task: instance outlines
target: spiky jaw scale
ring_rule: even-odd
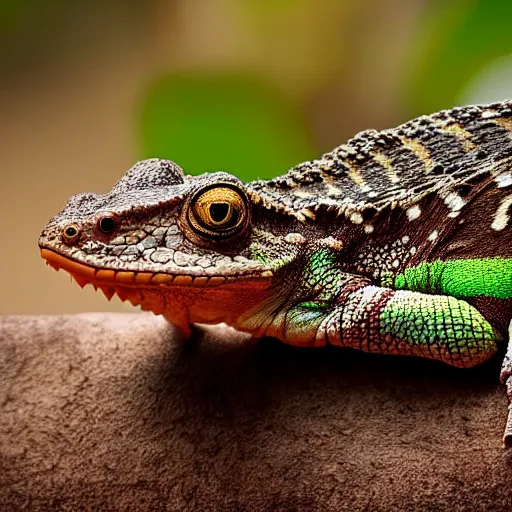
[[[270,284],[272,276],[271,272],[233,276],[204,276],[176,275],[146,271],[130,271],[96,268],[71,259],[49,249],[41,248],[41,256],[47,264],[56,270],[62,269],[69,273],[82,288],[88,284],[102,291],[109,301],[115,294],[123,301],[128,301],[146,311],[150,311],[157,315],[162,315],[177,327],[186,337],[190,332],[189,323],[226,323],[233,324],[236,318],[252,307],[264,296]]]

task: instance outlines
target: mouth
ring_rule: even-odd
[[[41,248],[40,253],[46,264],[57,270],[66,270],[81,288],[90,283],[95,289],[100,289],[109,301],[117,294],[122,301],[128,300],[135,306],[140,305],[144,309],[155,311],[154,304],[148,304],[143,291],[157,291],[161,294],[165,292],[165,288],[172,289],[185,287],[192,288],[217,287],[224,284],[250,280],[265,280],[271,277],[271,272],[267,272],[234,276],[195,276],[180,274],[168,274],[159,272],[143,271],[120,271],[89,266],[61,255],[49,249]]]

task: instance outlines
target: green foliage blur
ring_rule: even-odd
[[[284,172],[290,165],[318,156],[301,102],[291,102],[257,75],[234,76],[228,72],[204,76],[196,73],[192,75],[170,74],[163,78],[157,77],[144,98],[140,121],[143,157],[162,156],[175,159],[181,163],[188,172],[195,173],[218,169],[226,169],[243,179],[268,178]],[[512,2],[508,0],[449,0],[429,2],[418,17],[416,30],[412,31],[400,68],[402,80],[396,86],[402,94],[399,104],[405,116],[413,116],[450,107],[460,103],[461,94],[467,84],[492,61],[512,53]],[[285,1],[271,6],[269,2],[264,3],[265,8],[286,10],[289,15],[300,2]],[[247,9],[254,9],[254,2],[247,1]],[[389,27],[390,37],[395,27]],[[352,79],[348,73],[343,80]]]
[[[65,3],[65,0],[0,0],[0,33],[5,32],[15,32],[23,28],[24,25],[28,24],[41,27],[45,24],[44,22],[61,9]]]
[[[145,78],[146,85],[133,109],[137,158],[160,157],[176,160],[189,174],[222,169],[234,173],[244,180],[274,177],[303,160],[315,158],[361,129],[391,127],[412,117],[463,103],[496,100],[512,97],[512,0],[396,0],[392,2],[348,0],[213,0],[209,3],[192,0],[109,0],[87,3],[68,0],[0,0],[0,46],[4,63],[23,58],[23,67],[32,65],[27,53],[38,54],[46,41],[62,32],[62,26],[72,33],[76,20],[95,5],[100,18],[108,7],[121,27],[128,11],[143,13],[137,24],[147,23],[144,34],[148,48],[157,45],[164,56]],[[85,45],[99,54],[104,51],[93,33]],[[123,33],[111,24],[101,28],[101,33]]]
[[[432,2],[430,8],[426,10],[418,34],[412,42],[409,66],[409,88],[406,92],[407,100],[413,109],[434,111],[457,104],[462,90],[479,73],[495,60],[512,54],[512,0],[454,0],[445,2]],[[508,98],[512,97],[512,83],[508,83],[504,89],[509,91]]]
[[[173,159],[181,164],[187,173],[196,174],[209,171],[228,170],[244,180],[259,178],[269,179],[288,167],[292,161],[297,163],[314,155],[312,145],[306,134],[305,122],[279,92],[257,79],[241,75],[226,74],[213,75],[171,75],[155,82],[144,99],[141,117],[141,132],[143,156]]]

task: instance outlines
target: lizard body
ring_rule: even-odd
[[[341,146],[274,179],[243,184],[234,176],[220,172],[187,177],[174,162],[153,159],[137,163],[107,194],[80,194],[71,198],[62,212],[49,222],[39,241],[43,257],[54,267],[68,270],[82,286],[90,282],[101,289],[109,299],[116,293],[123,299],[164,316],[188,336],[191,323],[225,323],[258,336],[270,335],[297,346],[322,346],[328,343],[373,352],[427,357],[460,367],[471,367],[490,358],[504,339],[512,314],[512,101],[482,106],[461,107],[415,119],[394,129],[362,132]],[[512,349],[507,350],[502,375],[512,399]],[[505,437],[507,444],[512,438],[510,420]]]

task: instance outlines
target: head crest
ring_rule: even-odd
[[[114,194],[136,190],[143,190],[167,187],[184,183],[184,174],[182,169],[175,163],[169,160],[155,159],[142,160],[134,165],[116,184],[111,192]]]

